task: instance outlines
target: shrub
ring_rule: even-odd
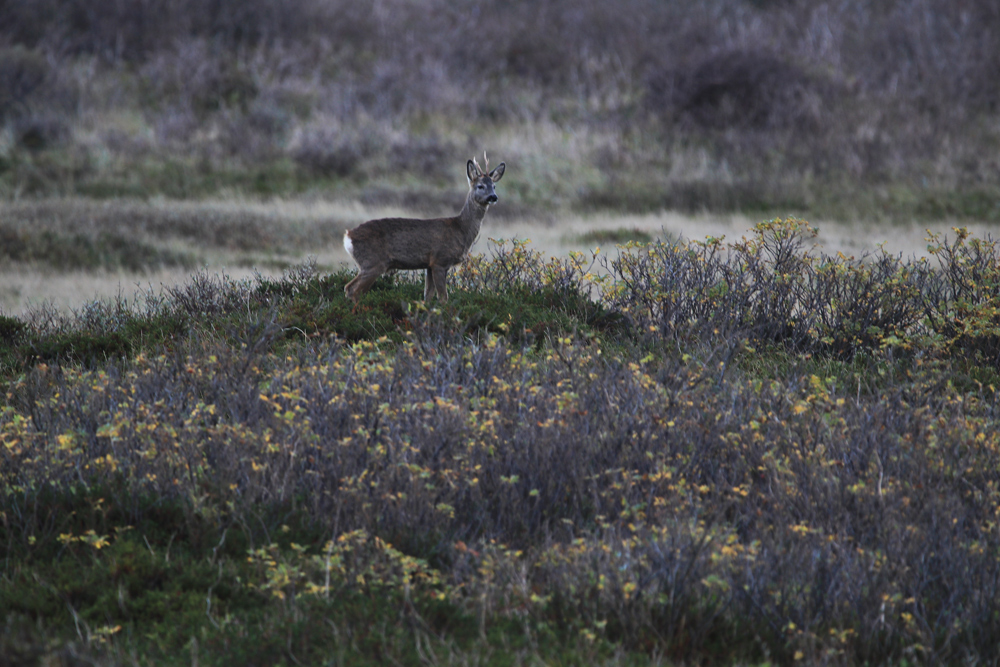
[[[0,321],[7,401],[0,414],[4,556],[46,580],[79,571],[99,581],[133,581],[130,568],[169,569],[161,553],[191,564],[189,579],[170,575],[168,588],[189,627],[161,634],[158,651],[176,651],[194,630],[219,639],[221,613],[250,624],[259,608],[281,618],[326,618],[355,593],[477,622],[483,637],[510,620],[632,650],[668,652],[680,659],[897,662],[919,649],[940,663],[990,655],[997,632],[1000,535],[991,519],[1000,497],[992,472],[1000,465],[994,389],[962,379],[975,366],[995,363],[995,244],[960,233],[954,241],[931,239],[938,264],[876,254],[861,261],[815,254],[806,222],[774,220],[739,242],[630,244],[599,278],[582,254],[547,262],[521,244],[500,245],[462,265],[450,303],[419,306],[419,276],[385,276],[357,307],[343,306],[344,273],[323,277],[306,265],[279,279],[236,282],[204,275],[155,299],[92,304],[71,317]],[[110,598],[78,586],[69,599],[81,621],[108,629],[139,621],[159,588],[122,584]],[[62,619],[66,596],[46,589],[29,596],[16,593],[28,579],[17,574],[0,581],[0,598],[12,612]],[[441,633],[458,631],[437,615]]]
[[[820,112],[826,111],[832,100],[830,84],[807,74],[802,68],[769,53],[757,51],[736,51],[711,55],[687,70],[655,73],[649,83],[650,93],[646,98],[647,103],[657,111],[675,114],[698,125],[713,129],[782,129],[789,128],[815,132],[821,122]]]

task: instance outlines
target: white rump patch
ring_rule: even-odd
[[[352,258],[354,257],[353,252],[353,244],[349,236],[349,232],[345,232],[344,237],[343,243],[346,250],[351,256]]]

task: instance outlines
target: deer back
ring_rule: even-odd
[[[423,269],[433,266],[451,266],[460,262],[474,242],[479,230],[478,226],[464,225],[460,216],[449,218],[421,219],[390,218],[371,220],[348,232],[349,250],[359,266],[371,268],[408,270]]]

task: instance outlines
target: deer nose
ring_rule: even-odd
[[[498,197],[494,194],[490,194],[487,198],[487,203],[492,204],[497,202],[498,201]]]

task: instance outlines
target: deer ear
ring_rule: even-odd
[[[490,172],[489,176],[494,183],[498,182],[502,177],[505,171],[505,164],[503,162]]]
[[[478,166],[474,161],[470,159],[467,163],[467,177],[470,183],[481,176],[482,174]]]

